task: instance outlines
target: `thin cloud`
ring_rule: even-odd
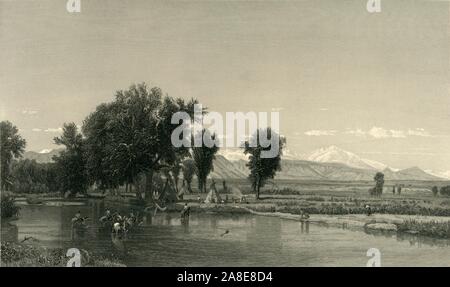
[[[368,131],[368,135],[369,135],[375,138],[386,138],[390,137],[390,136],[389,132],[385,129],[380,127],[373,127]]]
[[[48,128],[43,132],[52,133],[59,133],[63,131],[64,130],[60,127],[58,128]]]
[[[366,132],[360,129],[355,129],[357,130],[348,130],[343,133],[353,135],[358,136],[365,136],[366,134]]]
[[[22,110],[22,114],[29,115],[34,115],[38,113],[38,111],[36,110]]]
[[[282,107],[275,107],[270,110],[274,112],[279,112],[285,109]]]
[[[306,131],[304,134],[308,136],[333,136],[335,135],[337,131],[335,130],[308,130],[310,131]]]
[[[400,130],[390,130],[391,137],[396,138],[405,138],[406,136],[405,132]]]
[[[431,135],[422,128],[418,128],[414,130],[411,130],[413,129],[408,130],[408,135],[414,136],[431,137]]]
[[[450,154],[446,153],[442,153],[424,152],[414,152],[410,151],[400,152],[389,152],[371,151],[364,151],[359,153],[364,154],[375,154],[394,155],[408,155],[427,156],[437,156],[450,155]]]
[[[369,130],[365,131],[361,129],[352,130],[348,130],[343,133],[345,134],[359,136],[369,136],[377,139],[390,138],[405,138],[409,136],[432,137],[432,135],[424,129],[420,128],[404,130],[400,130],[388,129],[381,127],[374,126]]]

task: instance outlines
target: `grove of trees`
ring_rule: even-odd
[[[160,172],[164,169],[172,169],[176,166],[181,164],[182,160],[190,155],[188,147],[181,147],[175,148],[171,143],[171,135],[176,126],[171,123],[171,118],[174,113],[182,111],[193,116],[195,100],[187,102],[180,98],[173,98],[163,94],[160,88],[149,89],[143,84],[133,85],[127,90],[117,92],[113,102],[101,104],[85,120],[82,128],[85,143],[84,155],[86,159],[86,168],[90,183],[96,183],[101,189],[116,188],[120,185],[125,185],[131,189],[136,186],[139,178],[143,177],[145,182],[144,194],[146,199],[150,199],[152,194],[154,174]],[[136,192],[138,197],[143,198],[139,187]],[[166,173],[166,175],[173,175],[173,173]]]
[[[170,183],[176,192],[181,175],[188,192],[192,192],[192,182],[195,174],[198,181],[199,192],[206,192],[208,177],[214,168],[213,162],[219,149],[217,145],[204,144],[198,147],[174,147],[171,140],[172,133],[179,126],[171,122],[173,115],[178,112],[185,112],[194,120],[194,105],[198,103],[194,98],[188,101],[164,95],[161,89],[155,87],[150,89],[143,83],[116,92],[113,101],[100,104],[83,122],[81,129],[74,123],[64,123],[61,135],[54,138],[54,143],[63,147],[62,151],[54,157],[52,163],[38,163],[33,160],[20,160],[27,142],[19,135],[18,130],[11,122],[0,122],[1,148],[1,189],[27,193],[58,192],[72,196],[85,193],[92,186],[102,191],[110,190],[115,194],[120,187],[125,186],[126,191],[135,192],[138,199],[150,201],[155,199],[155,191],[165,190]],[[278,153],[274,158],[261,158],[261,152],[271,150],[271,147],[263,147],[259,141],[258,133],[265,132],[269,137],[276,134],[269,128],[265,130],[257,130],[252,139],[244,144],[243,152],[250,155],[248,165],[250,172],[249,178],[257,198],[266,181],[273,178],[280,169],[281,153],[286,140],[280,137]],[[217,143],[217,135],[205,129],[191,138],[193,144],[197,135]]]
[[[60,185],[58,179],[59,172],[57,171],[55,163],[37,163],[35,160],[25,159],[18,161],[14,161],[11,166],[11,177],[13,181],[11,191],[25,193],[38,193],[55,192],[60,191]]]

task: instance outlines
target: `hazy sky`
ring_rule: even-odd
[[[131,83],[145,81],[151,86],[159,86],[171,96],[198,99],[211,110],[222,112],[280,110],[282,132],[287,138],[289,151],[297,153],[307,153],[317,148],[333,144],[367,158],[377,160],[397,168],[416,166],[426,169],[450,171],[449,1],[382,0],[382,13],[368,14],[365,0],[243,1],[165,1],[81,0],[81,13],[70,14],[66,11],[65,0],[16,1],[0,0],[0,120],[8,119],[17,125],[28,142],[28,151],[54,148],[52,138],[57,135],[63,122],[73,121],[79,124],[99,103],[112,100],[115,90],[127,88]]]

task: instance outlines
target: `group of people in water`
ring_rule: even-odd
[[[99,218],[100,228],[106,231],[110,231],[113,235],[126,234],[134,227],[141,225],[143,221],[139,221],[139,214],[134,212],[133,210],[127,215],[123,215],[118,212],[113,213],[107,208],[104,215]],[[72,219],[72,229],[79,231],[87,228],[86,222],[88,218],[81,215],[81,211],[78,211]],[[184,224],[188,223],[190,215],[190,208],[186,202],[180,214],[181,222]]]
[[[109,230],[115,234],[124,234],[128,232],[133,227],[140,224],[138,217],[133,210],[127,215],[122,215],[118,212],[113,213],[108,209],[106,209],[105,213],[99,220],[102,229]],[[78,230],[87,228],[86,221],[89,217],[81,217],[81,211],[78,211],[72,219],[72,228]]]
[[[122,215],[118,212],[112,213],[108,208],[105,212],[105,215],[100,218],[99,221],[104,228],[110,228],[112,233],[117,234],[115,235],[121,234],[125,234],[129,232],[133,227],[140,224],[138,220],[138,216],[134,212],[132,209],[129,215]]]

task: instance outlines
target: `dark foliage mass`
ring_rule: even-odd
[[[10,172],[11,163],[13,159],[17,159],[21,157],[24,151],[26,145],[26,141],[18,134],[18,128],[8,121],[2,121],[0,124],[0,190],[9,190],[13,183]]]
[[[34,160],[25,159],[25,160],[16,161],[12,163],[12,168],[11,176],[13,183],[11,190],[16,193],[40,193],[55,192],[59,191],[58,173],[55,163],[38,163]]]
[[[250,171],[249,179],[252,185],[252,189],[256,192],[256,198],[259,199],[260,190],[269,179],[273,179],[277,171],[281,170],[281,160],[282,150],[286,142],[284,138],[280,137],[273,131],[269,128],[257,130],[250,140],[245,142],[244,149],[244,154],[249,154],[249,162],[246,164]],[[260,134],[263,134],[265,138],[269,139],[278,136],[279,140],[279,144],[276,156],[264,158],[261,155],[262,151],[268,151],[272,148],[271,145],[264,148],[260,141]]]
[[[213,165],[213,160],[215,159],[215,155],[219,149],[215,144],[211,147],[205,146],[207,145],[203,145],[199,147],[192,147],[193,153],[193,157],[195,165],[195,169],[194,170],[197,176],[198,180],[198,187],[200,192],[206,192],[207,177],[214,168]],[[203,138],[208,137],[213,141],[217,140],[216,139],[216,135],[214,134],[211,135],[208,130],[204,129],[195,136],[199,137]]]
[[[185,112],[193,116],[195,100],[186,102],[182,99],[164,96],[162,90],[158,88],[148,89],[145,84],[133,85],[127,90],[116,92],[115,101],[99,105],[94,112],[87,117],[83,124],[85,162],[89,183],[96,183],[100,189],[116,188],[121,185],[137,186],[137,182],[144,176],[144,191],[147,198],[151,198],[154,174],[164,170],[166,176],[178,176],[179,172],[177,167],[182,159],[189,156],[189,147],[174,147],[171,142],[171,134],[177,126],[171,123],[172,115],[177,112]],[[137,197],[142,197],[141,188],[136,188]],[[174,184],[178,180],[171,180]]]
[[[54,140],[56,144],[65,146],[65,149],[58,155],[53,158],[55,162],[57,171],[57,177],[60,191],[64,193],[68,192],[73,195],[77,193],[85,193],[87,189],[88,185],[87,173],[85,167],[85,159],[83,155],[84,143],[83,137],[74,123],[67,123],[69,124],[64,124],[63,133],[60,137],[56,137]]]
[[[376,186],[370,189],[369,190],[369,194],[373,196],[381,196],[383,191],[384,183],[384,174],[380,172],[377,172],[374,177],[375,185]],[[400,191],[399,192],[400,194]]]
[[[14,196],[6,192],[2,192],[1,195],[1,218],[10,218],[18,215],[19,211],[20,211],[20,207],[17,206],[14,201]]]

